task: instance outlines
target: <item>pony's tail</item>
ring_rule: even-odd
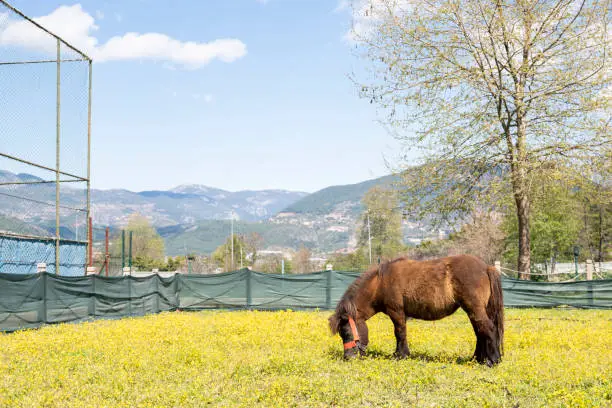
[[[488,266],[487,271],[490,283],[491,290],[491,294],[486,308],[487,314],[494,324],[497,336],[497,345],[502,355],[503,353],[504,323],[504,304],[500,273],[493,266]]]

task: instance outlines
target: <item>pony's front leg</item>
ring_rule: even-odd
[[[365,321],[366,320],[358,320],[357,323],[356,323],[360,339],[359,346],[358,344],[360,356],[364,356],[365,355],[367,346],[369,342],[368,329],[367,325]]]
[[[394,353],[394,357],[401,359],[405,358],[410,354],[409,349],[407,344],[406,335],[406,318],[403,312],[390,311],[386,314],[388,314],[392,321],[394,325],[394,331],[396,339],[396,349]]]

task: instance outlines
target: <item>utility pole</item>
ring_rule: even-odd
[[[233,214],[233,209],[231,212],[231,269],[234,270],[234,246],[233,227],[233,219],[234,221]]]
[[[372,264],[372,254],[371,235],[371,229],[370,224],[369,209],[367,212],[367,219],[368,235],[369,255],[369,263]]]

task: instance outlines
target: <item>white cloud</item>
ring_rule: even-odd
[[[97,19],[100,20],[104,19],[105,15],[104,14],[101,10],[96,10],[95,14]]]
[[[217,59],[226,62],[232,62],[246,55],[246,45],[238,39],[218,39],[208,42],[180,41],[160,33],[139,33],[131,32],[110,38],[105,44],[100,44],[94,34],[98,28],[93,17],[82,9],[80,3],[72,6],[61,6],[48,15],[34,18],[39,24],[58,35],[79,49],[85,52],[97,62],[140,59],[158,61],[181,66],[188,69],[200,68]],[[51,53],[55,51],[56,43],[54,39],[25,21],[10,20],[0,26],[0,45],[19,46]],[[7,18],[0,13],[0,21]]]
[[[81,5],[70,6],[61,6],[48,15],[33,19],[42,26],[58,35],[76,47],[85,51],[95,50],[98,40],[90,34],[98,29],[92,16],[82,10]],[[51,52],[56,50],[56,40],[52,37],[25,20],[12,20],[8,19],[0,31],[0,45],[11,45]]]

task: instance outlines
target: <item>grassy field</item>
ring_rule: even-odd
[[[369,356],[356,361],[343,362],[339,336],[331,337],[327,325],[328,312],[232,312],[170,313],[131,319],[51,326],[40,329],[0,335],[0,407],[141,407],[260,406],[420,406],[523,407],[612,406],[612,311],[554,310],[507,310],[504,363],[492,369],[480,366],[469,360],[476,341],[466,316],[461,312],[438,322],[408,321],[408,340],[413,355],[407,360],[397,361],[391,358],[395,343],[389,318],[381,314],[369,321],[371,341]]]

